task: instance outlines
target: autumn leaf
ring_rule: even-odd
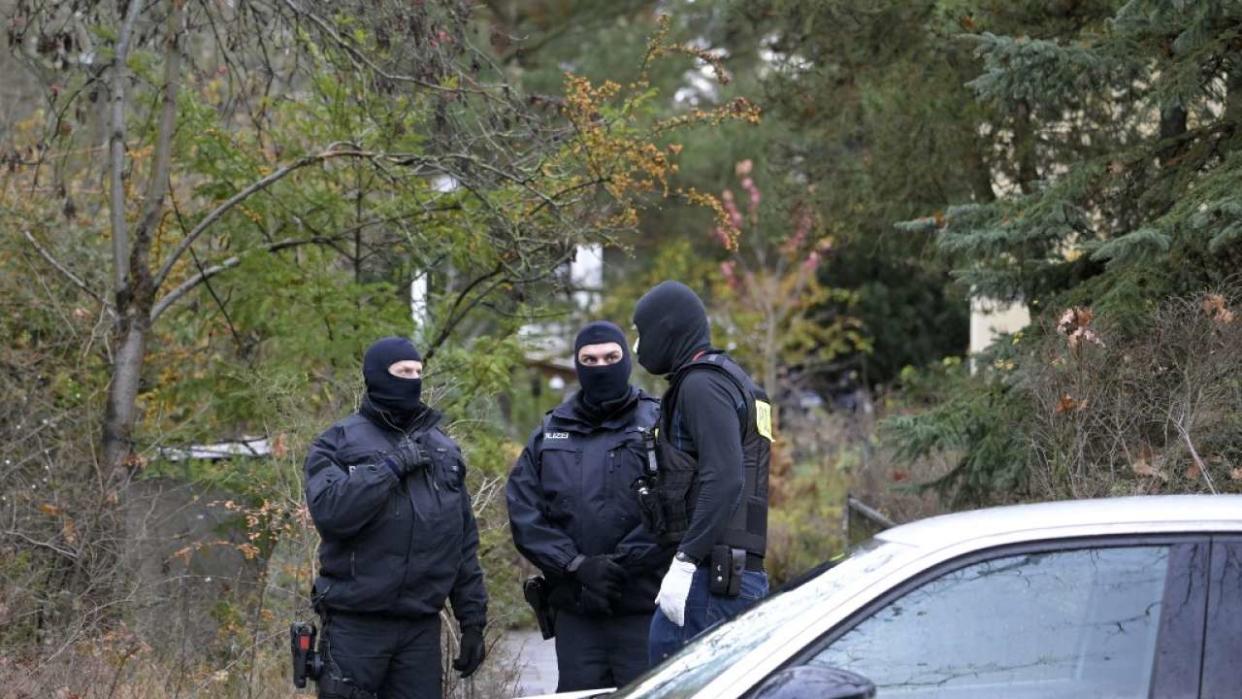
[[[1242,481],[1242,468],[1235,468],[1230,471],[1230,479],[1237,481]]]
[[[1137,475],[1141,477],[1154,478],[1167,482],[1169,477],[1166,474],[1155,467],[1151,462],[1154,455],[1149,447],[1144,446],[1137,460],[1131,466],[1132,471]]]
[[[188,565],[191,556],[193,552],[193,546],[186,546],[173,553],[173,557],[181,559],[184,564]]]
[[[288,452],[286,435],[283,433],[278,433],[273,441],[272,448],[272,455],[276,458],[284,458]]]
[[[1066,393],[1060,397],[1055,408],[1055,413],[1059,414],[1067,412],[1076,411],[1074,412],[1085,410],[1088,403],[1087,399],[1079,400],[1075,400],[1070,394]]]
[[[1197,480],[1201,474],[1201,470],[1197,464],[1193,463],[1185,470],[1185,477],[1189,480]]]
[[[1213,322],[1220,324],[1229,324],[1233,322],[1235,318],[1235,314],[1229,309],[1227,301],[1223,295],[1215,293],[1205,295],[1201,306],[1204,313],[1211,318]]]
[[[47,515],[55,517],[61,515],[63,511],[62,509],[55,505],[50,503],[43,503],[38,506],[40,511]]]

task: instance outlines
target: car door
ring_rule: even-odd
[[[1202,662],[1210,544],[1205,537],[1165,537],[1068,540],[999,548],[952,561],[906,582],[843,622],[798,656],[793,664],[846,669],[874,681],[880,697],[966,699],[999,697],[1026,698],[1197,697]]]
[[[1242,537],[1214,537],[1210,558],[1206,638],[1204,655],[1202,698],[1207,699],[1224,699],[1228,697],[1237,697],[1242,689]]]

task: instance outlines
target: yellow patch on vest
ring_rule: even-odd
[[[756,401],[756,424],[758,432],[764,437],[771,441],[773,440],[772,431],[772,409],[769,403],[761,401]]]

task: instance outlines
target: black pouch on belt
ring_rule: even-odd
[[[710,593],[718,596],[737,597],[740,593],[742,578],[745,567],[746,553],[741,549],[733,549],[726,545],[716,545],[711,550],[709,589]]]

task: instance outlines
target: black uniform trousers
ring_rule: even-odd
[[[556,613],[556,633],[555,640],[558,670],[558,692],[624,686],[648,669],[647,641],[652,617],[650,613],[602,617],[588,617],[559,609]]]
[[[335,673],[350,684],[377,695],[379,699],[441,699],[440,617],[436,614],[414,619],[383,615],[365,615],[330,612],[324,620],[321,645],[325,663],[324,674]],[[335,693],[326,693],[321,682],[319,699],[351,699]]]

